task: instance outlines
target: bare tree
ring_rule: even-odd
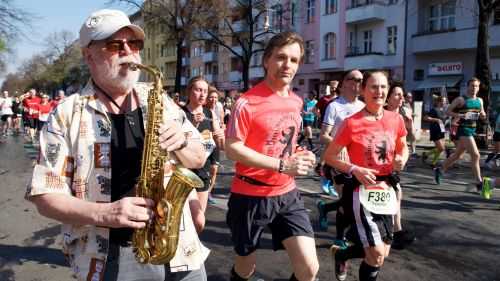
[[[281,5],[277,5],[282,1],[275,1],[274,5],[268,0],[222,0],[218,6],[222,7],[220,10],[214,9],[210,11],[215,24],[203,26],[198,33],[199,39],[208,39],[225,48],[241,62],[243,89],[245,92],[249,87],[249,75],[252,56],[264,51],[265,44],[269,38],[268,36],[280,31],[284,28],[283,19],[284,11]],[[276,15],[273,19],[271,24],[268,14],[272,12]],[[271,7],[275,7],[273,11]]]
[[[488,42],[490,37],[489,34],[489,24],[491,23],[491,19],[496,8],[500,7],[500,0],[476,0],[479,8],[478,20],[478,29],[476,55],[475,74],[482,82],[481,96],[485,99],[485,103],[488,104],[491,100],[491,79],[490,56],[490,50]]]
[[[16,39],[23,35],[23,30],[30,27],[31,20],[34,16],[28,12],[21,9],[14,5],[13,0],[0,0],[0,70],[4,70],[6,66],[6,60],[8,55],[12,50],[12,46]]]
[[[166,31],[162,34],[167,45],[173,42],[175,46],[177,59],[176,62],[175,87],[174,92],[180,92],[181,88],[182,63],[183,47],[191,37],[196,28],[209,22],[209,11],[217,6],[215,0],[192,0],[188,1],[182,0],[112,0],[108,3],[119,2],[123,2],[140,9],[145,23],[145,28],[156,27]]]

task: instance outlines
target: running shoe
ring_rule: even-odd
[[[330,248],[330,251],[335,264],[335,276],[338,281],[342,281],[346,280],[348,269],[348,261],[343,261],[339,259],[336,257],[336,253],[340,250],[343,250],[337,245],[333,244]]]
[[[343,239],[335,239],[334,241],[334,245],[338,246],[339,248],[339,250],[344,250],[348,248],[350,244],[349,243],[347,240]]]
[[[324,201],[320,200],[317,202],[318,214],[319,229],[325,232],[328,228],[328,221],[327,214],[325,210],[325,206],[326,204]]]
[[[481,183],[476,184],[476,190],[478,193],[482,193],[483,187],[483,182],[479,182]]]
[[[408,245],[414,242],[416,239],[415,235],[406,230],[402,230],[404,231],[400,231],[394,232],[393,236],[393,240],[391,245],[391,249],[392,248],[399,250],[402,250]]]
[[[211,194],[209,194],[208,199],[207,201],[208,205],[216,205],[217,203],[215,199],[213,198]]]
[[[328,190],[328,194],[333,197],[339,197],[339,195],[335,189],[333,185],[329,185]]]
[[[326,179],[325,177],[321,177],[320,180],[322,191],[327,194],[329,194],[330,190],[330,180]]]
[[[481,191],[481,196],[486,199],[490,199],[491,197],[492,190],[491,187],[491,178],[487,177],[483,177],[483,179],[482,183],[483,183]]]
[[[439,167],[435,167],[433,170],[434,174],[434,178],[437,185],[440,185],[442,177],[442,173]]]
[[[423,164],[425,164],[427,159],[428,159],[428,156],[426,152],[423,152],[422,155],[422,159],[421,157],[422,163]]]

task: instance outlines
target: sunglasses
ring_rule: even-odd
[[[139,51],[143,49],[144,45],[144,41],[139,39],[129,40],[124,39],[122,40],[110,40],[105,42],[105,49],[110,52],[117,52],[124,51],[125,49],[125,45],[126,43],[129,47],[131,51]]]
[[[362,83],[363,79],[361,78],[350,77],[345,80],[349,81],[353,81],[357,83]]]

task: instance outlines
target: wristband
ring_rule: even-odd
[[[351,166],[348,171],[347,173],[348,175],[352,175],[352,172],[358,167],[355,165],[351,165]]]
[[[279,173],[283,173],[284,169],[284,161],[285,160],[281,159],[279,161],[279,166],[278,171]]]

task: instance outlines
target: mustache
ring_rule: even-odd
[[[138,64],[136,63],[140,63],[140,60],[135,59],[137,58],[131,57],[122,57],[124,58],[119,58],[117,62],[118,65],[128,64],[133,63]]]

